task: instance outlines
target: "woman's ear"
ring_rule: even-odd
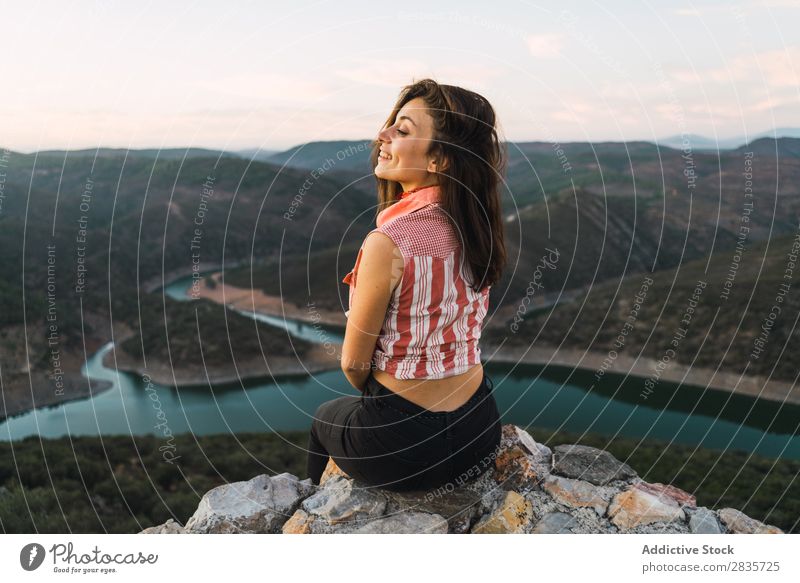
[[[440,158],[430,158],[427,171],[433,173],[446,171],[448,167],[447,161]]]

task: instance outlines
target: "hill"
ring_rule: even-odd
[[[651,273],[631,275],[621,280],[598,284],[553,305],[537,310],[522,310],[485,331],[482,342],[524,347],[539,343],[599,353],[672,360],[690,366],[768,377],[794,382],[798,370],[791,356],[800,348],[796,323],[800,314],[799,277],[794,258],[800,249],[799,233],[757,242],[741,251],[719,251],[707,257],[686,262],[676,267]]]
[[[31,408],[89,395],[90,388],[79,370],[87,357],[113,338],[122,341],[133,337],[146,338],[154,361],[168,362],[167,343],[199,356],[198,338],[188,326],[197,316],[193,308],[162,300],[161,294],[147,293],[166,281],[211,266],[233,265],[305,250],[312,240],[326,249],[335,244],[335,233],[350,225],[365,203],[363,192],[353,188],[337,198],[345,186],[328,176],[320,176],[301,197],[296,189],[309,178],[305,172],[232,157],[171,159],[119,155],[108,151],[97,157],[78,153],[25,155],[12,152],[7,156],[0,221],[0,246],[4,253],[0,266],[0,352],[3,358],[5,408],[0,409],[0,418]],[[256,330],[277,359],[296,357],[290,345],[274,340],[285,335],[268,326],[255,327],[249,318],[210,307],[202,310],[203,328],[216,333],[202,340],[209,355],[224,353],[228,341],[243,348],[236,356],[252,364],[264,358]],[[219,368],[219,376],[230,380],[230,368]],[[184,322],[168,331],[163,321]],[[132,370],[144,364],[132,358],[127,360]],[[94,391],[109,386],[99,382]],[[218,371],[208,370],[212,381]]]

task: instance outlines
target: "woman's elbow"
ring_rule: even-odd
[[[343,355],[340,364],[341,370],[345,372],[355,372],[359,371],[363,367],[363,363],[358,359],[357,359]]]

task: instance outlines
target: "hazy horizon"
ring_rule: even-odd
[[[39,150],[17,150],[0,145],[0,148],[26,155],[50,151],[66,151],[71,152],[91,150],[123,150],[127,149],[131,151],[144,150],[159,150],[158,146],[129,147],[113,145],[101,145],[84,148],[43,148]],[[165,151],[170,150],[193,149],[219,151],[224,151],[234,153],[239,153],[259,148],[265,152],[284,152],[300,146],[314,142],[299,142],[284,148],[276,148],[253,146],[244,146],[239,148],[224,150],[220,148],[198,144],[187,146],[178,145],[160,148]],[[800,127],[796,128],[776,128],[753,133],[749,138],[753,140],[763,137],[787,137],[800,138]],[[554,140],[558,143],[564,145],[572,143],[605,143],[613,142],[620,143],[624,140]],[[669,136],[663,136],[653,139],[642,139],[630,138],[623,141],[627,142],[635,142],[642,141],[654,143],[661,142],[680,136],[680,134],[674,134]],[[528,139],[524,140],[510,140],[516,143],[530,143],[535,142],[554,143],[550,140],[538,139]],[[351,139],[334,139],[328,140],[319,140],[315,142],[365,141],[371,138]],[[735,136],[725,137],[719,136],[720,143],[745,136]],[[705,136],[689,132],[685,135],[695,138],[711,139]],[[780,134],[780,130],[790,130],[796,135],[788,136]],[[702,149],[705,147],[694,145],[695,149]],[[764,136],[776,132],[775,136]],[[720,146],[721,149],[725,149],[729,146]]]

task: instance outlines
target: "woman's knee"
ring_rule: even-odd
[[[324,402],[317,407],[314,416],[314,420],[323,422],[332,420],[339,411],[347,408],[351,408],[355,406],[359,400],[357,397],[344,396]]]
[[[335,411],[334,401],[328,401],[319,405],[314,414],[312,422],[312,431],[314,431],[318,434],[330,425]]]

